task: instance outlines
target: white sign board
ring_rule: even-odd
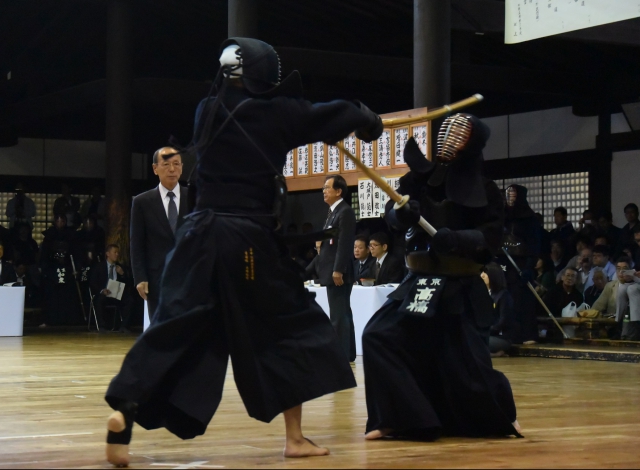
[[[512,44],[548,36],[638,17],[640,17],[640,0],[505,0],[505,43]]]
[[[389,199],[386,193],[383,191],[369,179],[358,179],[358,196],[360,211],[360,218],[378,218],[384,215],[386,203]],[[400,177],[389,177],[384,178],[391,187],[397,190],[399,183]]]

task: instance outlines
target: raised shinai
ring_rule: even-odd
[[[193,144],[198,156],[197,176],[198,188],[196,208],[177,232],[176,247],[168,256],[162,280],[159,306],[150,326],[128,353],[118,375],[112,380],[105,398],[114,411],[108,422],[107,459],[114,465],[128,465],[128,448],[134,421],[148,430],[163,427],[184,440],[203,434],[220,403],[229,355],[232,359],[235,382],[249,416],[267,423],[283,412],[286,430],[285,457],[327,456],[329,450],[317,446],[303,436],[301,429],[302,402],[355,386],[354,375],[329,319],[300,281],[296,266],[276,232],[286,188],[282,172],[289,149],[317,141],[337,142],[355,130],[358,137],[368,142],[380,136],[383,127],[380,118],[359,102],[337,101],[316,105],[301,99],[301,82],[296,71],[280,82],[278,56],[270,45],[254,39],[232,38],[223,42],[216,96],[203,100],[197,109]]]

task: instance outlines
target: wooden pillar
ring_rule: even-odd
[[[413,32],[414,60],[414,107],[439,107],[450,102],[451,91],[451,0],[414,0],[414,28]]]
[[[240,37],[257,38],[258,34],[257,9],[257,0],[228,0],[228,37]]]
[[[605,111],[601,111],[598,117],[598,136],[596,140],[596,146],[597,158],[590,167],[589,182],[589,205],[591,209],[596,211],[605,210],[611,210],[611,193],[612,183],[611,179],[612,175],[611,168],[612,156],[611,133],[611,114],[609,109]]]
[[[122,256],[128,261],[131,184],[132,126],[132,40],[133,24],[131,0],[109,0],[107,8],[107,66],[106,77],[107,81],[106,98],[106,163],[107,243],[116,243],[120,245]]]

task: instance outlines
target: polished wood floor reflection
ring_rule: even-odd
[[[223,401],[205,436],[183,442],[164,430],[150,431],[135,428],[132,446],[132,467],[162,469],[258,467],[262,468],[437,467],[460,468],[493,467],[581,468],[596,467],[639,468],[640,458],[640,364],[532,358],[502,358],[495,360],[495,366],[507,374],[513,387],[525,439],[442,439],[434,443],[392,441],[365,442],[362,435],[366,418],[362,364],[360,358],[354,370],[360,387],[312,401],[304,407],[303,422],[307,437],[332,449],[329,457],[286,461],[282,456],[283,424],[280,417],[268,426],[247,417],[229,370]],[[103,392],[135,338],[131,337],[75,333],[0,339],[0,468],[109,468],[104,459],[105,420],[110,411],[103,400]]]

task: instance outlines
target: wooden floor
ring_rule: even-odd
[[[282,417],[267,426],[247,417],[229,372],[222,403],[205,436],[189,441],[182,441],[163,430],[147,431],[135,427],[132,445],[132,467],[162,469],[258,467],[262,468],[437,467],[495,467],[580,468],[594,467],[639,468],[640,459],[640,364],[517,357],[496,359],[494,364],[510,378],[525,439],[442,439],[434,443],[392,441],[364,442],[363,433],[366,416],[361,358],[355,367],[359,388],[320,398],[304,407],[303,423],[307,436],[318,443],[330,447],[333,455],[314,459],[286,460],[281,456],[283,441]],[[102,397],[107,385],[133,341],[132,337],[75,333],[0,339],[0,468],[109,468],[104,459],[105,419],[110,412]]]

